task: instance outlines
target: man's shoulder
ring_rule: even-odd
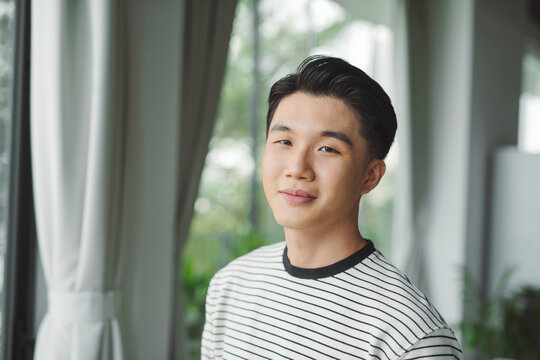
[[[381,320],[393,323],[399,323],[420,337],[432,331],[448,327],[445,321],[423,292],[400,270],[389,261],[380,252],[375,251],[347,275],[351,281],[373,307],[383,311],[379,314]]]
[[[243,255],[231,261],[217,272],[213,277],[212,282],[218,282],[238,273],[249,274],[255,272],[260,272],[268,268],[279,268],[282,263],[282,259],[285,242],[283,241],[276,243],[262,246]]]
[[[280,242],[262,246],[247,253],[233,260],[226,265],[222,270],[228,269],[248,263],[254,262],[260,264],[271,262],[281,261],[285,243],[284,241]]]
[[[410,280],[406,274],[394,265],[386,257],[376,250],[361,263],[357,267],[357,271],[363,274],[363,279],[369,279],[370,286],[381,289],[382,290],[394,292],[405,295],[408,297],[420,299],[423,302],[428,302],[427,298],[421,290]]]

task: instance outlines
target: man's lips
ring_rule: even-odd
[[[300,189],[283,189],[285,190],[280,190],[279,192],[283,198],[288,201],[294,203],[298,204],[302,204],[310,202],[316,199],[316,197],[308,192]]]

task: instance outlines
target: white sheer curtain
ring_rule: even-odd
[[[392,255],[394,263],[401,269],[424,291],[428,291],[425,279],[424,253],[425,203],[425,193],[428,186],[426,172],[426,151],[425,134],[427,130],[427,124],[422,122],[425,118],[425,94],[421,93],[423,82],[427,76],[425,60],[422,56],[415,56],[415,52],[422,51],[421,47],[424,43],[425,37],[422,33],[423,19],[411,16],[410,10],[411,4],[409,0],[395,0],[393,28],[395,36],[395,57],[394,62],[396,78],[396,95],[395,106],[399,124],[397,135],[399,139],[400,162],[398,172],[396,198],[394,209],[393,224]]]
[[[179,137],[177,222],[175,252],[175,269],[180,269],[180,261],[181,253],[187,237],[193,213],[193,206],[197,196],[199,183],[216,116],[220,92],[227,61],[227,54],[237,0],[186,0],[184,3],[183,52],[181,71],[180,128]],[[182,329],[183,323],[181,301],[179,291],[174,291],[173,312],[175,319],[172,325],[171,358],[180,359],[184,356]],[[179,286],[177,280],[174,286]]]
[[[98,0],[58,0],[42,1],[32,1],[31,102],[31,138],[36,215],[39,247],[48,289],[48,310],[40,326],[35,349],[35,359],[46,360],[81,359],[123,359],[123,354],[117,312],[120,260],[121,256],[120,229],[123,177],[124,124],[123,93],[123,23],[118,1]]]
[[[472,41],[477,34],[474,2],[465,1],[397,0],[400,7],[395,23],[399,46],[396,58],[402,69],[397,72],[401,81],[400,92],[403,113],[399,114],[400,130],[400,163],[403,167],[399,177],[399,193],[396,204],[393,252],[399,258],[396,262],[423,291],[448,322],[453,325],[461,321],[462,309],[460,267],[469,258],[476,256],[481,236],[472,235],[471,229],[483,228],[479,220],[483,212],[471,210],[484,191],[483,184],[475,183],[477,177],[471,177],[471,157],[482,153],[470,151],[470,146],[477,143],[471,131],[480,128],[474,115],[473,96],[475,53]],[[478,261],[472,261],[469,265],[479,269]],[[478,190],[472,183],[479,184]]]

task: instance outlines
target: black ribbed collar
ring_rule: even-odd
[[[330,265],[318,268],[303,268],[292,265],[289,260],[287,253],[287,247],[285,246],[283,253],[283,262],[285,269],[291,276],[304,279],[318,279],[333,276],[343,272],[355,266],[375,251],[374,243],[370,240],[366,239],[367,244],[359,250],[346,258]]]

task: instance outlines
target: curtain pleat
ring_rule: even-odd
[[[70,1],[66,0],[32,1],[31,100],[31,134],[32,160],[38,242],[48,290],[48,311],[40,325],[35,348],[35,359],[42,360],[80,359],[84,360],[107,359],[122,360],[121,335],[117,317],[120,292],[118,281],[120,251],[121,209],[123,185],[124,119],[123,99],[124,83],[123,71],[124,35],[119,2],[103,0]]]
[[[425,277],[425,260],[424,256],[426,220],[426,194],[428,186],[427,171],[426,134],[427,130],[425,85],[427,78],[426,66],[423,46],[427,43],[424,31],[426,19],[420,10],[426,1],[420,0],[418,5],[408,0],[397,0],[396,4],[393,25],[395,37],[395,58],[394,62],[397,87],[396,110],[399,121],[397,136],[399,140],[400,161],[398,170],[396,198],[394,208],[392,240],[392,260],[400,268],[427,294],[429,291]]]
[[[199,183],[215,121],[221,88],[226,66],[228,48],[237,0],[184,0],[183,48],[182,53],[179,145],[177,219],[175,254],[175,269],[180,269],[180,261],[181,253],[187,237],[193,213],[193,206],[197,196]],[[183,359],[183,341],[181,333],[183,326],[181,299],[178,287],[179,282],[175,281],[173,312],[175,319],[172,323],[171,339],[171,359]]]

